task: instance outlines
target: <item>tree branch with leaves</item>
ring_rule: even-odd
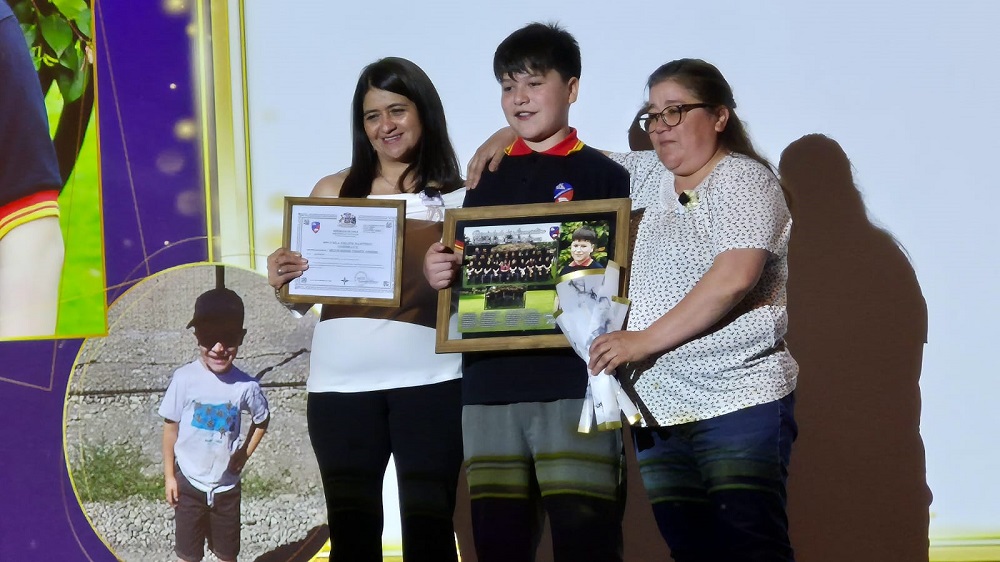
[[[37,71],[43,92],[48,92],[54,82],[58,87],[64,103],[53,138],[63,181],[67,181],[76,162],[94,108],[93,66],[94,58],[93,35],[93,14],[90,4],[85,0],[11,0],[11,7],[18,19]]]

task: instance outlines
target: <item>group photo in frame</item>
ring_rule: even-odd
[[[627,268],[630,202],[627,198],[550,204],[496,206],[448,210],[445,216],[443,242],[464,257],[453,286],[440,291],[438,306],[436,352],[455,352],[568,347],[569,343],[556,325],[554,318],[559,307],[555,286],[561,280],[601,273],[609,260]]]
[[[371,306],[399,306],[401,295],[403,233],[405,202],[401,200],[381,200],[358,198],[286,197],[283,233],[283,246],[301,254],[311,264],[308,273],[289,282],[280,289],[279,296],[284,303],[353,304]]]

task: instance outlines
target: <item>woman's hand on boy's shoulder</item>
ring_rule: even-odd
[[[468,164],[467,168],[466,187],[473,190],[480,180],[483,173],[486,169],[492,172],[496,171],[505,155],[505,151],[517,138],[512,128],[504,127],[493,134],[479,147]]]

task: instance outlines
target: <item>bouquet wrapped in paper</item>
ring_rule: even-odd
[[[577,271],[564,276],[556,286],[560,306],[555,316],[556,323],[567,338],[575,351],[588,364],[590,359],[589,349],[594,340],[600,335],[622,329],[629,304],[629,300],[618,296],[620,268],[615,262],[609,261],[605,269],[592,269]],[[611,374],[602,372],[589,377],[584,406],[577,431],[584,433],[592,431],[595,426],[599,430],[617,429],[622,427],[621,418],[622,413],[631,425],[642,419],[637,408],[624,392],[618,380]]]

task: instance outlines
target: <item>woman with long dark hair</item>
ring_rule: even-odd
[[[313,339],[308,389],[307,419],[310,437],[323,479],[332,544],[332,560],[340,562],[381,562],[382,492],[384,473],[391,453],[397,471],[403,540],[403,558],[408,562],[457,560],[452,518],[462,457],[460,375],[460,354],[434,354],[437,293],[428,286],[421,273],[424,252],[440,238],[444,208],[459,206],[464,197],[463,182],[449,137],[440,97],[427,75],[415,64],[402,58],[384,58],[365,67],[358,80],[352,104],[352,167],[318,181],[311,196],[391,198],[407,201],[401,303],[398,308],[324,305]],[[267,259],[269,283],[277,289],[303,274],[309,265],[297,254],[281,247]]]

